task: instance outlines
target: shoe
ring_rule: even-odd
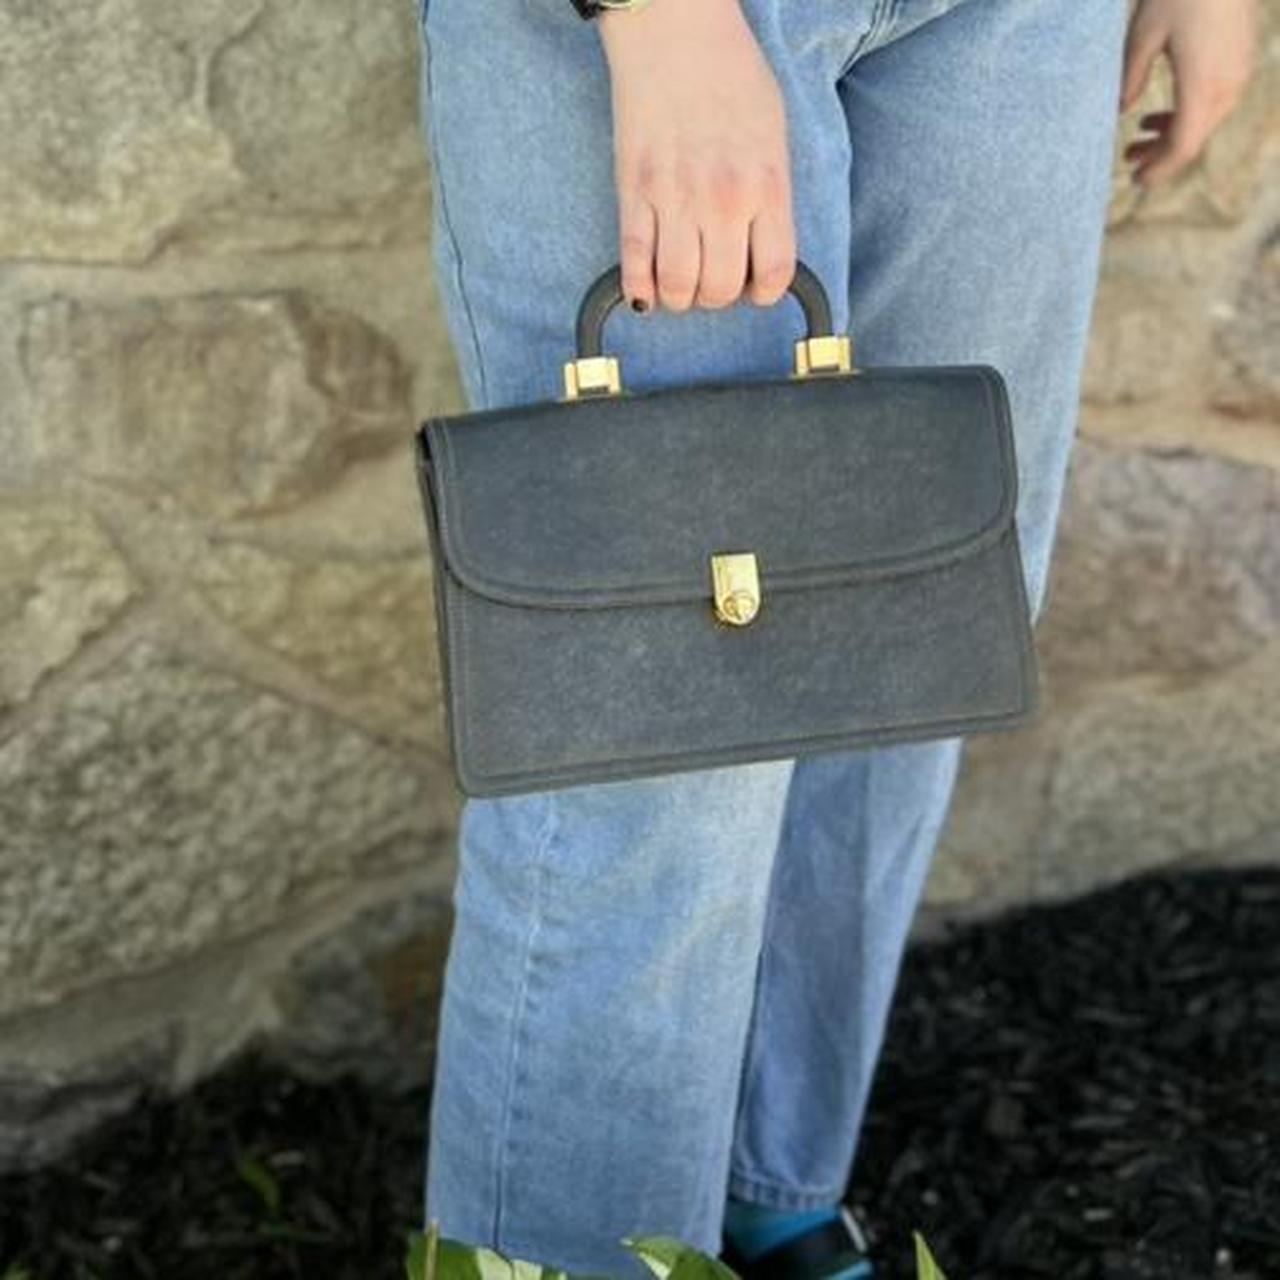
[[[842,1280],[873,1280],[874,1270],[868,1251],[866,1236],[848,1206],[840,1204],[838,1218],[803,1232],[778,1244],[749,1260],[740,1253],[729,1237],[723,1237],[719,1259],[744,1280],[818,1280],[839,1275]]]

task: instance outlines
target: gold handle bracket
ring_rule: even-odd
[[[621,393],[621,380],[618,359],[612,356],[595,356],[574,359],[564,363],[563,370],[565,395],[561,399],[568,400],[578,399],[590,395],[617,395]]]
[[[853,355],[851,339],[846,334],[828,334],[796,340],[794,347],[794,368],[793,377],[806,377],[817,374],[857,372],[852,363]]]

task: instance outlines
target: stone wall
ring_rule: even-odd
[[[12,0],[0,4],[0,773],[0,1166],[39,1160],[149,1085],[182,1088],[258,1036],[304,1072],[352,1068],[396,1086],[426,1077],[449,913],[456,797],[443,744],[424,534],[408,449],[416,421],[463,405],[429,264],[430,185],[417,117],[413,0],[226,0],[193,8],[154,0]],[[1048,713],[1038,727],[973,743],[922,919],[1080,890],[1139,867],[1179,860],[1275,858],[1280,824],[1280,376],[1275,339],[1280,278],[1276,24],[1280,0],[1270,0],[1272,51],[1247,105],[1195,172],[1168,193],[1139,200],[1118,184],[1078,453],[1042,635]]]

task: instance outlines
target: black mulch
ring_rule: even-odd
[[[922,1230],[952,1280],[1202,1280],[1280,1280],[1280,869],[1145,876],[1065,905],[1036,908],[963,929],[908,951],[850,1194],[878,1241],[884,1280],[910,1276],[911,1228]],[[322,1086],[289,1077],[247,1054],[177,1102],[151,1101],[108,1124],[69,1161],[26,1177],[0,1179],[0,1264],[25,1263],[35,1280],[88,1277],[181,1280],[401,1278],[404,1234],[418,1225],[427,1095],[375,1096],[349,1079]]]

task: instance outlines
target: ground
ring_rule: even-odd
[[[907,954],[848,1198],[870,1228],[886,1280],[911,1276],[911,1230],[921,1229],[951,1280],[1272,1280],[1280,1276],[1280,869],[1145,875],[1066,904],[1021,910],[912,947]],[[237,1280],[402,1278],[405,1234],[418,1226],[428,1094],[380,1096],[351,1078],[309,1084],[250,1052],[182,1098],[146,1100],[108,1125],[59,1166],[0,1181],[0,1267],[23,1265],[34,1280]]]

